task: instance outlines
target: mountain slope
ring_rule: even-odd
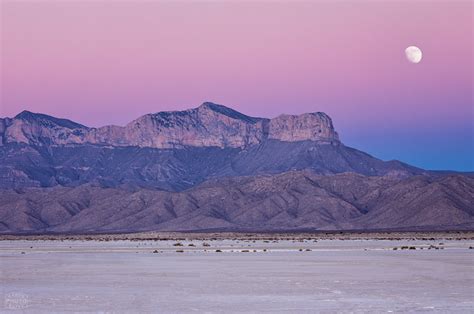
[[[178,149],[162,149],[131,147],[108,147],[93,145],[65,146],[35,146],[20,144],[11,144],[0,147],[0,188],[23,187],[48,187],[57,185],[72,186],[89,183],[112,187],[124,184],[175,191],[180,191],[191,187],[213,177],[234,176],[281,173],[286,171],[308,169],[321,174],[332,174],[346,172],[354,172],[366,175],[383,175],[391,173],[405,176],[424,172],[422,170],[397,162],[383,162],[367,154],[340,144],[335,145],[321,144],[311,141],[287,142],[268,140],[261,144],[251,146],[245,149],[208,147],[186,147]]]
[[[8,190],[0,195],[0,227],[2,232],[124,232],[146,230],[257,230],[263,231],[290,230],[336,230],[423,229],[474,228],[474,179],[463,176],[434,177],[418,176],[403,179],[391,176],[369,177],[351,173],[323,176],[306,171],[296,171],[278,175],[228,178],[222,178],[208,181],[191,189],[178,193],[143,189],[135,190],[116,188],[104,188],[85,185],[73,188],[60,187],[45,189],[33,188],[21,191]]]

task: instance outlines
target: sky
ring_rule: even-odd
[[[378,1],[146,1],[0,0],[0,116],[13,116],[24,110],[65,117],[89,126],[123,125],[143,114],[167,110],[180,110],[196,107],[205,101],[220,103],[249,115],[271,118],[283,113],[292,114],[320,111],[330,114],[343,143],[385,160],[397,159],[426,169],[474,170],[473,29],[474,1],[426,1],[422,0]],[[405,47],[416,45],[423,51],[423,59],[419,64],[409,63],[404,54]]]

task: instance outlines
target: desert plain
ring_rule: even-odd
[[[2,236],[0,243],[0,312],[27,312],[34,313],[57,312],[164,312],[179,313],[206,312],[210,313],[237,312],[281,312],[296,313],[333,312],[373,313],[408,312],[472,313],[474,309],[474,232],[432,233],[401,233],[256,234],[208,233],[152,233],[112,235],[96,235]]]

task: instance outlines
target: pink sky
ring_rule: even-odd
[[[87,125],[123,124],[145,113],[194,107],[207,100],[226,105],[249,115],[271,117],[284,113],[323,111],[331,115],[343,141],[387,159],[398,158],[423,166],[474,170],[469,160],[473,153],[473,3],[469,1],[310,1],[251,2],[233,1],[214,2],[168,1],[16,1],[2,0],[1,5],[1,81],[0,116],[13,116],[24,109],[69,118]],[[459,141],[456,156],[441,156],[438,164],[430,163],[430,155],[405,150],[400,156],[383,148],[392,138],[401,146],[412,137],[416,143],[436,143],[435,139],[444,137]],[[409,64],[404,55],[404,48],[417,44],[423,51],[423,60],[418,64]]]

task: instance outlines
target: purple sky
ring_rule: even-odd
[[[90,126],[125,123],[145,113],[194,107],[205,101],[217,102],[253,116],[275,117],[279,114],[324,111],[331,116],[343,142],[386,160],[397,159],[429,169],[474,170],[473,31],[473,1],[312,1],[246,2],[238,1],[208,2],[113,1],[19,1],[1,0],[0,116],[13,116],[24,109],[68,118]],[[409,63],[404,56],[404,48],[414,44],[423,50],[423,58],[420,64]]]

